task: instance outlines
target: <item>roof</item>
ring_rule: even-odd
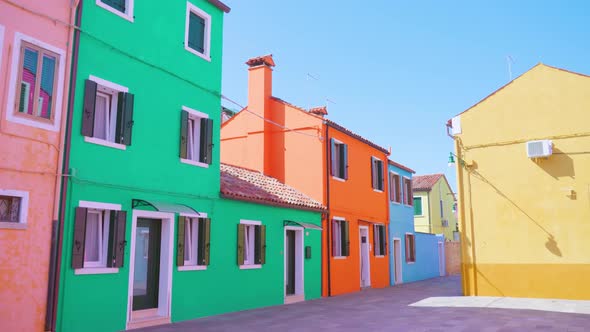
[[[311,198],[291,187],[278,181],[277,179],[267,176],[257,171],[247,169],[242,167],[234,166],[222,163],[220,167],[221,169],[221,195],[226,198],[277,206],[322,212],[327,210],[321,203]]]
[[[374,148],[383,152],[387,155],[391,154],[390,153],[389,150],[376,144],[365,138],[340,125],[330,120],[326,119],[325,118],[325,123],[329,126],[334,128],[348,135],[361,141]]]
[[[413,174],[415,174],[415,171],[406,166],[403,165],[389,159],[388,158],[388,163],[391,165],[403,170],[404,170]]]
[[[229,13],[231,10],[231,8],[226,5],[222,2],[218,0],[208,0],[208,1],[219,9],[225,12],[225,13]]]
[[[430,175],[421,175],[413,176],[412,181],[412,189],[415,191],[428,191],[432,190],[433,186],[437,183],[440,178],[445,176],[442,174],[432,174]]]

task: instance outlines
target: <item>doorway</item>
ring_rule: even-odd
[[[360,258],[360,271],[361,287],[370,287],[371,283],[370,278],[370,265],[369,230],[367,226],[359,226]]]
[[[401,239],[397,238],[393,238],[393,256],[394,262],[393,267],[394,284],[400,284],[403,282],[402,279],[402,266],[401,243]]]
[[[445,276],[445,264],[444,247],[444,243],[442,242],[438,242],[438,246],[439,264],[439,275],[441,276]]]
[[[135,248],[132,248],[135,252],[132,311],[158,308],[159,279],[160,263],[161,225],[161,220],[140,218],[137,222]]]
[[[285,229],[285,239],[284,250],[285,254],[284,258],[285,288],[285,303],[292,303],[302,301],[304,300],[304,271],[303,236],[304,228],[292,226],[287,226]]]

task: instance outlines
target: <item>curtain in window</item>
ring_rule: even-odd
[[[86,224],[85,247],[84,257],[86,262],[98,262],[99,260],[100,232],[101,229],[100,224],[101,222],[99,214],[93,213],[89,213],[87,217]]]
[[[96,98],[95,107],[94,135],[94,137],[105,140],[107,140],[107,134],[108,112],[109,102],[107,96],[101,94],[97,94]]]

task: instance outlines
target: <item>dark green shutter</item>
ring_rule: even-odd
[[[256,250],[255,256],[255,260],[256,264],[265,264],[266,250],[266,225],[258,225],[254,227],[256,228],[255,235],[255,252]]]
[[[184,266],[185,244],[185,223],[187,222],[186,217],[182,216],[178,217],[177,240],[177,253],[176,258],[177,266]]]
[[[83,107],[82,121],[81,134],[88,137],[93,137],[96,97],[97,87],[97,83],[88,79],[85,82],[84,98]]]
[[[75,211],[74,234],[72,256],[72,269],[79,269],[84,267],[84,256],[85,238],[86,228],[87,208],[76,207]]]
[[[213,144],[212,140],[213,128],[213,120],[206,118],[202,118],[200,122],[201,128],[200,135],[200,153],[199,160],[204,163],[211,164],[212,162],[212,150]]]
[[[339,221],[342,223],[341,236],[341,248],[342,248],[341,252],[341,256],[348,256],[350,255],[350,251],[349,230],[349,222],[347,221]]]
[[[126,211],[116,211],[116,225],[112,228],[115,232],[113,241],[115,246],[113,250],[114,252],[114,267],[123,267],[124,263],[124,257],[126,242]]]
[[[186,159],[187,157],[188,143],[188,112],[183,110],[181,113],[180,139],[180,158]]]
[[[27,95],[27,88],[26,90],[27,85],[23,82],[21,82],[20,87],[19,106],[19,107],[18,111],[22,113],[26,112],[28,110],[25,110],[25,102],[29,100],[28,99],[30,92]]]
[[[188,46],[193,49],[201,53],[204,53],[205,26],[205,20],[201,17],[196,14],[191,12],[189,18],[189,29]]]
[[[109,211],[109,233],[108,244],[107,263],[106,261],[107,267],[115,267],[116,259],[116,233],[115,229],[117,222],[117,216],[116,211]]]
[[[415,197],[417,198],[413,198],[414,210],[414,215],[422,215],[422,201],[421,197]],[[408,200],[409,202],[409,199]]]
[[[342,144],[342,151],[341,162],[343,169],[342,173],[340,174],[343,174],[344,179],[348,179],[348,147],[346,144]]]
[[[238,224],[238,228],[237,251],[237,261],[239,266],[244,265],[244,247],[245,243],[244,239],[245,235],[245,225],[243,224]]]
[[[116,135],[115,142],[129,146],[131,145],[131,142],[133,122],[134,94],[119,92],[118,95],[118,101]]]
[[[210,219],[206,218],[200,218],[199,221],[199,237],[198,260],[198,265],[209,265],[210,245]]]

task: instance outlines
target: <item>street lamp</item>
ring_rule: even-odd
[[[454,156],[452,152],[450,152],[449,155],[448,163],[448,167],[452,167],[455,166],[455,160]]]

